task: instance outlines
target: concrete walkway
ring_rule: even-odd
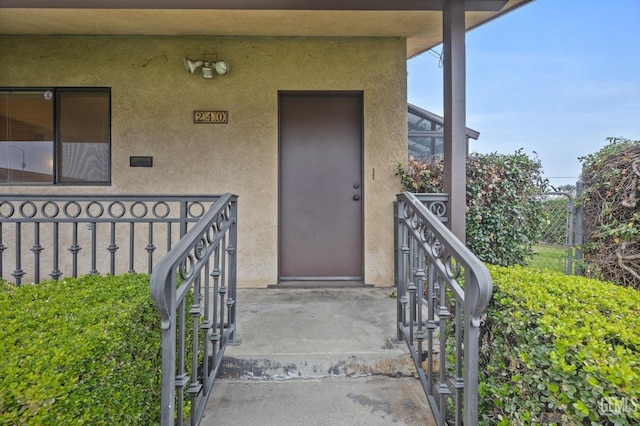
[[[395,341],[396,300],[391,297],[394,288],[358,288],[274,289],[238,289],[238,325],[240,345],[227,348],[220,376],[216,382],[201,424],[205,426],[248,425],[303,425],[307,426],[342,425],[434,425],[419,379],[414,378],[415,371],[405,344]]]

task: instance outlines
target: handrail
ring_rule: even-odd
[[[478,421],[478,374],[479,328],[482,314],[492,295],[492,280],[487,268],[413,193],[402,193],[397,196],[396,211],[397,230],[396,265],[398,339],[406,341],[434,416],[439,425],[446,425],[451,420],[456,424],[476,425]],[[449,418],[449,403],[453,406],[453,420]],[[447,357],[448,352],[454,353],[452,358]],[[426,339],[427,349],[423,351]],[[454,334],[450,340],[448,334]]]
[[[236,342],[236,265],[237,223],[237,195],[225,194],[215,203],[156,266],[151,276],[150,288],[152,300],[160,317],[162,329],[162,372],[161,425],[182,424],[187,406],[183,398],[190,396],[191,424],[199,424],[221,362],[226,345]],[[192,323],[189,328],[186,314],[191,315]]]

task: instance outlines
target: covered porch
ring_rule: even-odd
[[[22,283],[86,273],[152,272],[152,292],[163,328],[163,424],[172,424],[176,408],[180,424],[184,397],[191,398],[195,425],[201,420],[227,345],[237,343],[237,287],[263,287],[296,278],[334,283],[345,278],[377,287],[396,287],[395,340],[404,340],[437,421],[444,425],[448,401],[467,410],[456,409],[454,421],[474,424],[474,377],[462,379],[463,361],[465,375],[473,374],[473,357],[457,358],[456,371],[446,378],[428,367],[420,374],[424,357],[437,355],[428,342],[445,336],[449,317],[456,320],[455,348],[461,349],[470,334],[461,329],[474,330],[491,282],[481,279],[483,290],[466,297],[456,283],[463,273],[468,287],[474,287],[473,257],[464,251],[466,129],[464,32],[520,6],[529,1],[483,0],[350,2],[245,1],[181,2],[179,8],[169,1],[95,2],[89,7],[74,0],[56,2],[7,0],[0,3],[0,83],[8,100],[30,93],[49,106],[53,119],[49,133],[28,125],[29,142],[50,144],[52,166],[30,182],[32,160],[22,138],[6,138],[1,148],[10,170],[1,185],[0,277]],[[446,201],[448,231],[421,203],[411,198],[395,199],[399,186],[393,172],[407,156],[406,59],[444,42]],[[285,211],[318,201],[313,192],[294,185],[298,198],[284,200],[285,185],[302,181],[286,175],[289,140],[313,139],[326,154],[325,140],[342,141],[343,134],[351,134],[353,158],[339,170],[355,170],[355,174],[339,181],[349,195],[337,202],[320,201],[310,211],[318,213],[307,227],[317,231],[288,247],[286,230],[291,229]],[[100,91],[108,99],[109,115],[103,140],[86,140],[92,132],[64,133],[62,98],[81,87]],[[353,218],[338,235],[352,235],[352,244],[325,244],[324,251],[348,254],[357,250],[353,269],[338,273],[315,272],[317,262],[308,262],[309,257],[292,263],[311,265],[300,272],[282,260],[319,238],[331,242],[336,236],[317,224],[321,218],[341,219],[347,215]],[[309,113],[303,119],[326,117],[326,121],[295,121],[290,128],[308,131],[290,139],[282,120],[303,109],[296,106],[286,109],[287,98],[316,98],[348,97],[350,116],[337,108],[317,108],[308,111],[332,111],[333,115]],[[90,144],[106,173],[97,182],[89,180],[78,184],[65,164]],[[194,360],[189,371],[174,368],[184,346],[179,334],[192,327],[204,350],[203,365]],[[29,123],[30,108],[17,108],[6,124]],[[351,117],[343,133],[328,138],[338,119]],[[180,200],[180,196],[232,193],[201,200]],[[203,301],[187,307],[184,296],[191,291]],[[210,73],[221,58],[226,64],[225,72]],[[166,193],[180,194],[173,208]],[[306,150],[303,157],[314,165],[314,153]],[[58,231],[63,224],[72,230],[63,237]],[[304,208],[293,219],[310,217]],[[178,274],[184,280],[176,293]],[[400,205],[392,218],[393,201]]]

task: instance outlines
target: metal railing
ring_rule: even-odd
[[[445,193],[414,193],[413,195],[420,201],[443,223],[447,223],[448,219],[447,214],[447,208],[449,195]],[[397,202],[394,202],[394,267],[397,272],[398,268],[398,262],[401,257],[399,252],[398,235],[398,227]],[[397,288],[397,277],[396,275],[394,284]]]
[[[192,425],[199,424],[214,383],[226,346],[236,342],[236,289],[237,199],[235,195],[225,194],[201,218],[156,266],[151,277],[151,293],[153,302],[161,318],[162,332],[162,373],[161,424],[166,426],[176,424],[181,426],[188,416]]]
[[[427,209],[433,213],[442,223],[448,223],[447,209],[449,198],[449,194],[445,193],[414,193],[413,195],[427,207]]]
[[[189,225],[199,220],[213,203],[219,199],[220,195],[116,195],[110,196],[82,195],[0,194],[0,278],[14,281],[18,286],[24,282],[39,283],[43,277],[57,279],[66,276],[76,277],[80,274],[119,273],[141,271],[151,273],[155,260],[170,250],[174,241],[178,241],[187,231]]]
[[[478,373],[479,329],[481,316],[492,295],[492,281],[488,270],[477,257],[470,252],[413,193],[398,194],[396,206],[397,235],[396,260],[397,306],[398,339],[406,341],[434,416],[438,424],[474,425],[478,424]]]

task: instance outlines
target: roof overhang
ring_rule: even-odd
[[[0,0],[0,34],[27,35],[90,35],[239,36],[274,37],[398,37],[407,39],[407,58],[412,57],[442,43],[442,0],[143,0]],[[533,0],[467,0],[466,27],[471,29],[528,3]]]

